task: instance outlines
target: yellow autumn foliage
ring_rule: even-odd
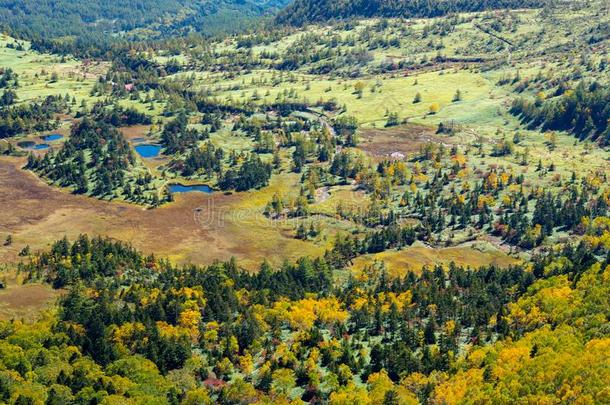
[[[190,336],[191,340],[196,341],[199,335],[199,325],[202,319],[200,311],[194,309],[190,309],[184,311],[180,313],[178,322],[180,326],[186,330]]]
[[[462,154],[459,153],[451,157],[451,159],[452,161],[457,164],[461,167],[465,166],[467,162],[467,157]]]
[[[290,303],[285,301],[276,302],[273,308],[269,313],[270,316],[276,317],[285,322],[288,322],[293,329],[300,330],[307,330],[312,328],[316,320],[328,325],[332,325],[336,323],[342,323],[346,321],[349,315],[347,311],[341,308],[340,304],[335,297],[321,299],[307,298]]]
[[[478,197],[477,203],[477,207],[480,211],[481,210],[486,206],[488,207],[492,207],[494,203],[494,199],[493,196],[489,195],[482,195]]]
[[[146,331],[144,324],[137,322],[134,323],[128,322],[122,325],[113,327],[111,331],[112,340],[118,347],[120,352],[126,354],[133,350],[136,343],[147,343],[135,341],[140,339],[140,335]]]
[[[509,307],[508,319],[513,331],[518,334],[516,340],[506,339],[491,345],[472,350],[457,364],[459,371],[448,379],[437,384],[431,396],[430,404],[482,403],[574,403],[585,404],[610,403],[608,355],[610,348],[610,339],[605,331],[607,327],[608,311],[610,307],[610,266],[602,270],[599,262],[582,274],[577,284],[563,275],[537,281],[523,297]],[[408,380],[425,381],[425,376],[405,378],[404,383],[416,390],[417,383]]]
[[[179,327],[174,326],[167,323],[163,321],[156,321],[156,325],[159,331],[160,336],[163,338],[170,339],[177,338],[184,335],[185,331]]]
[[[367,382],[369,389],[369,399],[371,404],[383,404],[387,392],[391,390],[395,392],[399,403],[402,405],[419,404],[416,396],[405,387],[400,385],[395,385],[384,370],[380,372],[371,374],[368,379]]]
[[[365,389],[357,387],[352,384],[351,386],[343,387],[338,391],[331,393],[329,400],[329,405],[367,405],[372,403],[369,398],[367,391]]]

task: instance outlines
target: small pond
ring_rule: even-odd
[[[55,141],[59,140],[63,138],[63,135],[59,134],[55,133],[57,134],[50,134],[42,137],[42,139],[46,142]]]
[[[179,193],[194,192],[213,193],[213,189],[207,185],[204,184],[194,185],[170,184],[169,189],[171,193]]]
[[[161,146],[159,145],[147,144],[144,144],[140,145],[136,145],[135,148],[136,152],[143,158],[154,158],[156,157],[160,154],[161,150]]]
[[[22,141],[17,143],[18,146],[24,149],[39,150],[45,150],[50,148],[50,144],[44,143],[38,144],[32,141]]]
[[[25,149],[29,149],[33,147],[36,143],[32,141],[22,141],[17,143],[17,145],[21,148]]]

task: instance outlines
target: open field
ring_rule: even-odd
[[[20,162],[7,158],[0,158],[0,188],[5,191],[0,198],[5,209],[0,213],[0,238],[10,233],[14,241],[11,247],[0,247],[0,260],[18,261],[17,253],[28,244],[33,251],[46,248],[53,242],[64,235],[74,238],[80,234],[103,235],[126,241],[145,252],[168,257],[174,262],[204,264],[217,260],[226,260],[235,255],[241,266],[253,270],[266,258],[277,265],[286,259],[294,259],[306,255],[319,255],[330,246],[334,232],[341,230],[348,231],[350,226],[329,218],[323,217],[303,220],[307,223],[320,220],[325,233],[313,242],[294,239],[295,221],[272,221],[261,214],[272,193],[288,193],[297,176],[283,174],[274,178],[271,185],[263,190],[230,195],[214,194],[210,196],[195,193],[178,195],[175,202],[153,210],[147,210],[135,205],[119,202],[108,202],[75,195],[50,187],[30,173],[19,169]],[[453,260],[460,264],[474,266],[488,264],[507,265],[515,261],[499,251],[492,250],[481,252],[469,247],[433,249],[425,247],[412,247],[400,251],[365,257],[357,260],[355,268],[360,268],[376,259],[387,260],[390,269],[399,264],[415,269],[438,262],[446,264]],[[338,203],[364,204],[363,198],[346,189],[333,191],[328,199],[312,205],[312,212],[332,213]]]
[[[0,280],[4,286],[0,291],[0,321],[15,320],[29,322],[36,321],[39,317],[42,311],[51,310],[57,299],[64,291],[53,289],[49,284],[34,282],[24,282],[25,275],[17,273],[16,269],[10,265],[2,265],[0,268]]]
[[[27,102],[53,95],[69,95],[76,99],[75,107],[77,108],[83,100],[88,102],[94,99],[89,95],[98,76],[106,71],[109,64],[104,62],[85,63],[72,58],[63,58],[57,55],[41,54],[29,49],[29,44],[25,41],[19,41],[24,47],[24,51],[6,47],[7,43],[16,44],[14,39],[6,37],[0,41],[0,67],[13,69],[19,76],[19,83],[20,87],[16,90],[19,102]]]
[[[351,269],[357,276],[368,266],[384,263],[390,277],[404,277],[409,270],[417,273],[425,266],[430,268],[437,264],[447,266],[452,262],[459,266],[469,266],[473,268],[490,265],[501,267],[517,264],[522,261],[509,255],[502,250],[487,242],[470,242],[458,246],[434,249],[422,244],[417,244],[398,251],[394,250],[389,250],[378,254],[361,256],[356,259]]]
[[[420,148],[429,143],[437,144],[441,143],[449,145],[455,142],[455,139],[436,135],[434,129],[421,125],[409,124],[409,125],[385,129],[374,129],[370,128],[361,131],[359,141],[360,141],[359,148],[371,155],[380,158],[387,158],[396,152],[401,154],[406,157],[419,152]]]
[[[60,293],[47,284],[31,284],[19,285],[9,284],[6,289],[0,290],[0,321],[13,319],[15,320],[34,321],[39,317],[40,312],[50,308]]]
[[[276,86],[270,83],[273,74],[268,71],[257,71],[245,75],[238,81],[229,80],[219,82],[220,76],[204,76],[201,84],[207,86],[216,85],[221,87],[232,88],[239,84],[240,90],[226,90],[219,92],[219,96],[244,101],[259,95],[261,102],[270,102],[283,93],[294,90],[299,98],[311,101],[335,99],[339,105],[345,105],[349,114],[355,116],[363,127],[383,127],[386,121],[388,112],[396,112],[399,118],[427,122],[431,104],[438,104],[440,110],[437,117],[432,117],[435,123],[450,116],[455,119],[455,111],[460,111],[465,120],[475,121],[483,114],[494,113],[501,103],[501,98],[490,98],[494,90],[493,83],[483,75],[474,71],[465,69],[451,69],[444,71],[425,72],[412,75],[391,74],[355,79],[334,79],[305,74],[294,74],[294,79],[284,81]],[[463,101],[453,104],[452,99],[458,89],[463,93]],[[360,98],[355,90],[357,85],[365,86]],[[482,109],[473,109],[474,104],[480,107],[483,101],[489,104]],[[413,103],[418,92],[421,97],[421,102]]]
[[[0,162],[0,189],[4,191],[0,197],[0,204],[5,207],[0,214],[0,236],[12,234],[14,242],[11,247],[0,247],[0,260],[16,261],[18,252],[27,244],[34,250],[47,248],[53,242],[64,235],[74,238],[83,232],[92,235],[104,235],[128,242],[145,252],[168,257],[178,263],[192,262],[198,264],[209,263],[215,260],[227,260],[233,256],[239,258],[242,266],[253,270],[266,258],[275,264],[307,254],[320,254],[323,250],[321,246],[297,240],[292,237],[293,228],[290,224],[273,222],[262,215],[262,211],[273,192],[279,188],[288,187],[295,181],[295,176],[279,176],[268,189],[231,195],[215,194],[211,196],[194,193],[176,196],[176,202],[154,210],[147,210],[135,205],[118,202],[107,202],[72,194],[49,186],[30,173],[19,169],[24,160],[1,157]]]
[[[426,144],[458,147],[467,167],[456,182],[459,187],[475,184],[489,170],[503,169],[523,176],[526,191],[538,185],[553,190],[576,169],[580,174],[593,173],[610,174],[608,151],[559,131],[552,149],[548,144],[548,134],[526,129],[507,109],[516,93],[508,86],[497,85],[502,77],[519,73],[524,80],[542,74],[552,77],[568,72],[567,56],[555,57],[557,48],[570,45],[561,39],[569,33],[566,26],[592,17],[582,10],[566,15],[554,15],[566,25],[550,26],[537,10],[490,13],[460,14],[458,23],[447,31],[442,26],[446,19],[391,20],[385,28],[378,29],[381,19],[362,20],[349,29],[338,26],[317,26],[274,39],[271,43],[252,46],[254,56],[274,51],[283,56],[310,34],[327,41],[332,37],[339,37],[335,59],[352,48],[362,46],[370,57],[358,65],[359,77],[312,73],[323,61],[305,63],[291,71],[274,68],[272,61],[262,62],[253,69],[217,70],[203,66],[189,53],[176,54],[156,49],[153,60],[162,64],[173,60],[190,68],[158,79],[160,83],[193,77],[195,90],[206,90],[215,100],[269,104],[283,97],[290,101],[335,100],[339,110],[326,113],[328,122],[341,114],[354,116],[360,125],[358,146],[375,164],[396,152],[411,160]],[[178,262],[207,263],[236,256],[244,267],[254,270],[265,257],[276,264],[286,259],[322,254],[337,233],[360,233],[358,225],[338,217],[337,208],[340,204],[367,210],[371,196],[352,184],[319,187],[317,198],[309,204],[310,217],[302,220],[307,224],[318,222],[323,232],[308,242],[295,239],[296,220],[271,221],[262,213],[274,194],[295,198],[302,184],[300,174],[290,173],[293,147],[282,149],[282,173],[274,173],[269,186],[257,191],[225,195],[217,192],[211,196],[196,194],[176,195],[176,201],[153,210],[117,201],[104,201],[73,195],[45,184],[31,173],[20,170],[25,158],[0,157],[0,200],[6,208],[0,214],[0,237],[10,233],[15,241],[11,247],[0,247],[0,258],[16,260],[18,251],[26,245],[39,250],[65,234],[72,238],[81,233],[100,234],[127,241],[146,252],[154,252]],[[25,103],[47,95],[68,93],[76,98],[76,110],[82,100],[91,103],[100,98],[89,96],[97,77],[110,68],[107,62],[87,62],[35,53],[26,42],[24,51],[5,47],[15,41],[7,37],[0,44],[0,66],[13,68],[19,76],[18,101]],[[388,267],[419,267],[437,262],[445,264],[452,260],[464,265],[507,264],[512,260],[493,248],[480,251],[461,245],[435,249],[418,246],[357,259],[355,269],[380,258],[388,262]],[[170,102],[150,89],[119,97],[116,102],[150,115],[155,123],[149,139],[157,143],[163,126],[173,115],[163,110]],[[251,152],[255,146],[254,139],[230,128],[237,115],[223,117],[223,127],[210,135],[210,142],[228,152]],[[189,183],[204,181],[214,187],[214,179],[182,178],[166,169],[171,157],[138,160],[137,171],[150,171],[159,190],[170,181]],[[497,18],[513,25],[502,28],[501,36],[514,45],[510,48],[477,27]],[[521,136],[511,155],[491,156],[492,147],[504,139],[511,140],[517,132]],[[242,52],[232,38],[209,45],[227,59]],[[148,136],[150,126],[137,126],[120,129],[128,140]],[[371,32],[378,36],[402,38],[398,46],[370,45]],[[457,124],[459,128],[453,135],[435,133],[440,122]],[[379,72],[380,65],[408,60],[412,62],[399,70]],[[553,174],[544,175],[533,169],[538,161],[555,165]],[[200,113],[195,112],[188,118],[191,128],[202,129]],[[596,63],[608,54],[602,42],[591,58]],[[65,116],[58,133],[68,136],[72,120]],[[401,124],[391,128],[384,128],[390,114],[395,114]],[[399,186],[389,200],[396,202],[407,187]],[[330,49],[328,42],[316,42],[311,46],[320,51]],[[38,140],[40,133],[20,137],[15,141]],[[572,35],[585,35],[579,24]],[[594,69],[590,77],[605,80]],[[534,87],[524,92],[531,96],[538,88]],[[269,162],[271,154],[261,154],[262,159]],[[143,101],[145,97],[155,98],[149,104]],[[437,105],[438,111],[431,113],[431,105]],[[461,100],[453,100],[459,89]],[[447,60],[435,62],[440,54]],[[50,80],[53,72],[57,73],[57,80]],[[528,153],[525,165],[521,156]]]

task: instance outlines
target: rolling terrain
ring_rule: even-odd
[[[0,403],[71,404],[300,404],[607,403],[610,289],[610,23],[608,2],[417,1],[377,2],[297,0],[269,19],[285,2],[161,2],[69,4],[0,2],[0,19],[10,26],[0,45]]]
[[[224,0],[218,1],[196,0],[177,0],[161,1],[141,0],[126,2],[113,0],[109,1],[90,0],[77,2],[61,0],[46,1],[36,0],[13,1],[3,0],[0,4],[0,23],[7,32],[34,41],[41,47],[63,46],[75,50],[80,46],[84,49],[104,48],[113,41],[128,38],[137,38],[168,37],[174,35],[183,35],[193,32],[209,34],[239,31],[253,24],[255,19],[275,12],[286,4],[286,0],[248,0],[242,1]]]
[[[474,0],[426,1],[408,0],[404,1],[378,0],[369,1],[361,0],[334,1],[330,0],[296,0],[290,4],[276,16],[277,23],[286,23],[299,26],[309,23],[322,23],[334,20],[342,20],[354,18],[393,17],[411,18],[426,17],[436,17],[458,12],[474,12],[498,9],[518,9],[542,7],[546,2],[537,0],[518,1],[508,0]]]

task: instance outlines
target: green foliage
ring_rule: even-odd
[[[129,145],[121,133],[114,127],[106,123],[85,118],[73,127],[70,137],[59,151],[49,153],[42,157],[29,156],[26,168],[34,171],[63,187],[71,187],[76,193],[89,194],[100,197],[119,197],[122,190],[127,200],[141,201],[145,196],[145,191],[152,179],[149,175],[137,177],[132,169],[135,163],[135,159]],[[131,182],[135,183],[132,190]]]
[[[587,84],[581,81],[574,90],[570,90],[555,99],[547,100],[543,103],[531,102],[521,98],[514,101],[511,110],[513,114],[521,116],[526,123],[533,127],[540,127],[544,130],[562,130],[569,131],[582,140],[589,138],[605,145],[610,143],[610,91],[607,87],[596,83]]]
[[[211,3],[188,0],[139,0],[129,3],[117,0],[104,1],[94,0],[81,1],[77,3],[66,0],[41,3],[34,0],[15,1],[3,0],[0,3],[0,24],[8,28],[11,34],[32,40],[35,48],[40,50],[73,51],[99,55],[111,48],[110,43],[117,42],[115,37],[107,34],[126,34],[141,28],[151,28],[150,32],[160,36],[167,36],[181,33],[189,29],[211,33],[240,31],[250,24],[251,18],[263,16],[268,11],[277,10],[285,4],[285,0],[250,0],[244,1],[224,0]]]
[[[257,274],[241,272],[234,261],[204,267],[175,267],[152,256],[145,257],[127,245],[106,239],[81,236],[73,244],[63,239],[19,269],[31,279],[43,279],[69,291],[61,298],[58,318],[46,318],[31,326],[13,322],[0,322],[0,395],[3,400],[20,397],[58,402],[97,398],[126,397],[158,402],[227,400],[268,395],[274,398],[302,393],[306,401],[310,394],[330,399],[352,385],[356,374],[366,383],[367,395],[395,403],[396,395],[418,396],[422,401],[464,394],[458,387],[468,378],[470,395],[485,398],[505,384],[531,385],[534,395],[557,394],[523,374],[513,376],[500,371],[516,360],[514,367],[528,369],[559,363],[585,378],[581,368],[564,356],[575,349],[589,360],[589,373],[603,373],[603,367],[593,354],[607,344],[608,263],[596,262],[584,245],[533,260],[533,272],[523,267],[465,269],[452,265],[446,270],[439,266],[391,280],[383,268],[368,268],[366,278],[333,285],[330,267],[322,260],[303,259],[274,270],[265,261]],[[603,384],[593,383],[585,388],[589,396],[602,395]],[[322,370],[335,376],[321,385]],[[529,360],[510,357],[525,350]],[[566,380],[550,373],[545,378]],[[472,350],[464,347],[465,340],[473,345]],[[548,350],[562,355],[553,359]],[[243,374],[254,386],[242,379]]]
[[[50,96],[41,102],[36,102],[29,104],[12,105],[16,96],[7,97],[7,91],[5,91],[1,99],[8,103],[5,107],[0,109],[0,139],[11,137],[32,131],[43,131],[56,128],[57,124],[54,119],[56,114],[63,112],[67,109],[67,101],[60,96]],[[9,99],[14,100],[9,103]]]
[[[272,170],[271,165],[263,162],[257,154],[251,154],[237,171],[230,169],[227,171],[219,181],[219,186],[223,189],[234,189],[238,191],[244,191],[249,189],[262,187],[268,184]]]
[[[301,25],[318,22],[362,17],[366,18],[375,17],[402,17],[406,18],[419,17],[435,17],[451,13],[481,11],[491,9],[502,9],[536,7],[542,6],[543,2],[536,0],[521,1],[507,0],[479,0],[475,1],[461,0],[444,1],[440,0],[430,1],[423,3],[411,0],[407,1],[397,2],[386,0],[377,0],[373,1],[363,0],[354,0],[338,2],[327,0],[296,0],[278,14],[276,22],[282,24]]]

